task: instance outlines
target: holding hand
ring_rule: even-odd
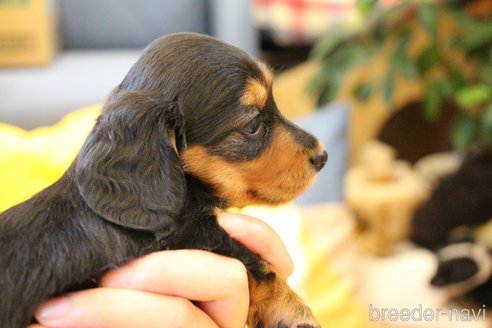
[[[45,302],[36,313],[37,320],[42,324],[33,325],[28,328],[62,327],[67,328],[94,328],[117,327],[121,328],[180,327],[208,327],[241,328],[245,326],[249,305],[249,296],[247,272],[243,264],[235,259],[200,250],[177,250],[156,252],[137,259],[120,268],[110,272],[103,277],[99,288],[76,292]],[[236,214],[225,213],[219,216],[219,223],[231,236],[259,255],[273,266],[281,277],[286,278],[292,273],[293,264],[279,236],[265,223],[252,217]]]

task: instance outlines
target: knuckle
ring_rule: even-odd
[[[248,275],[247,270],[243,263],[240,261],[236,259],[231,259],[229,262],[229,268],[227,272],[228,283],[232,286],[239,287],[243,287],[248,286]]]
[[[188,328],[192,327],[197,320],[198,315],[196,312],[197,310],[193,303],[186,299],[177,297],[173,301],[173,317],[173,327]],[[166,317],[164,322],[169,321],[169,317]]]

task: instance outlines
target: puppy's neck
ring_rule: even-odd
[[[224,209],[228,207],[226,201],[215,195],[212,187],[204,183],[198,179],[190,175],[186,174],[187,194],[188,199],[187,204],[185,211],[197,213],[209,214],[213,214],[218,209]]]

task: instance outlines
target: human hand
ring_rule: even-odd
[[[135,260],[121,268],[110,272],[103,277],[99,288],[76,292],[44,302],[36,312],[36,317],[41,324],[32,325],[28,328],[62,327],[93,328],[117,327],[122,328],[137,327],[141,328],[154,327],[220,327],[229,328],[244,327],[249,307],[249,295],[246,268],[238,260],[199,250],[178,250],[156,252]],[[224,213],[219,216],[219,223],[231,236],[259,255],[273,266],[281,277],[286,278],[292,273],[293,264],[279,236],[265,223],[252,217],[236,214]]]

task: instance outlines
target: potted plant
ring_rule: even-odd
[[[322,65],[309,84],[309,89],[320,106],[336,98],[339,89],[348,73],[366,63],[383,49],[387,55],[387,64],[381,79],[370,76],[360,79],[353,89],[352,94],[357,101],[364,102],[374,95],[379,94],[391,109],[395,88],[395,79],[400,78],[417,81],[422,85],[422,100],[423,115],[429,120],[436,120],[442,112],[442,105],[446,103],[454,103],[459,109],[450,128],[452,142],[457,150],[466,151],[492,146],[492,19],[492,2],[487,0],[475,1],[402,1],[389,8],[382,9],[375,0],[358,1],[359,7],[367,16],[367,24],[359,31],[346,31],[339,33],[332,33],[313,47],[312,56]]]

